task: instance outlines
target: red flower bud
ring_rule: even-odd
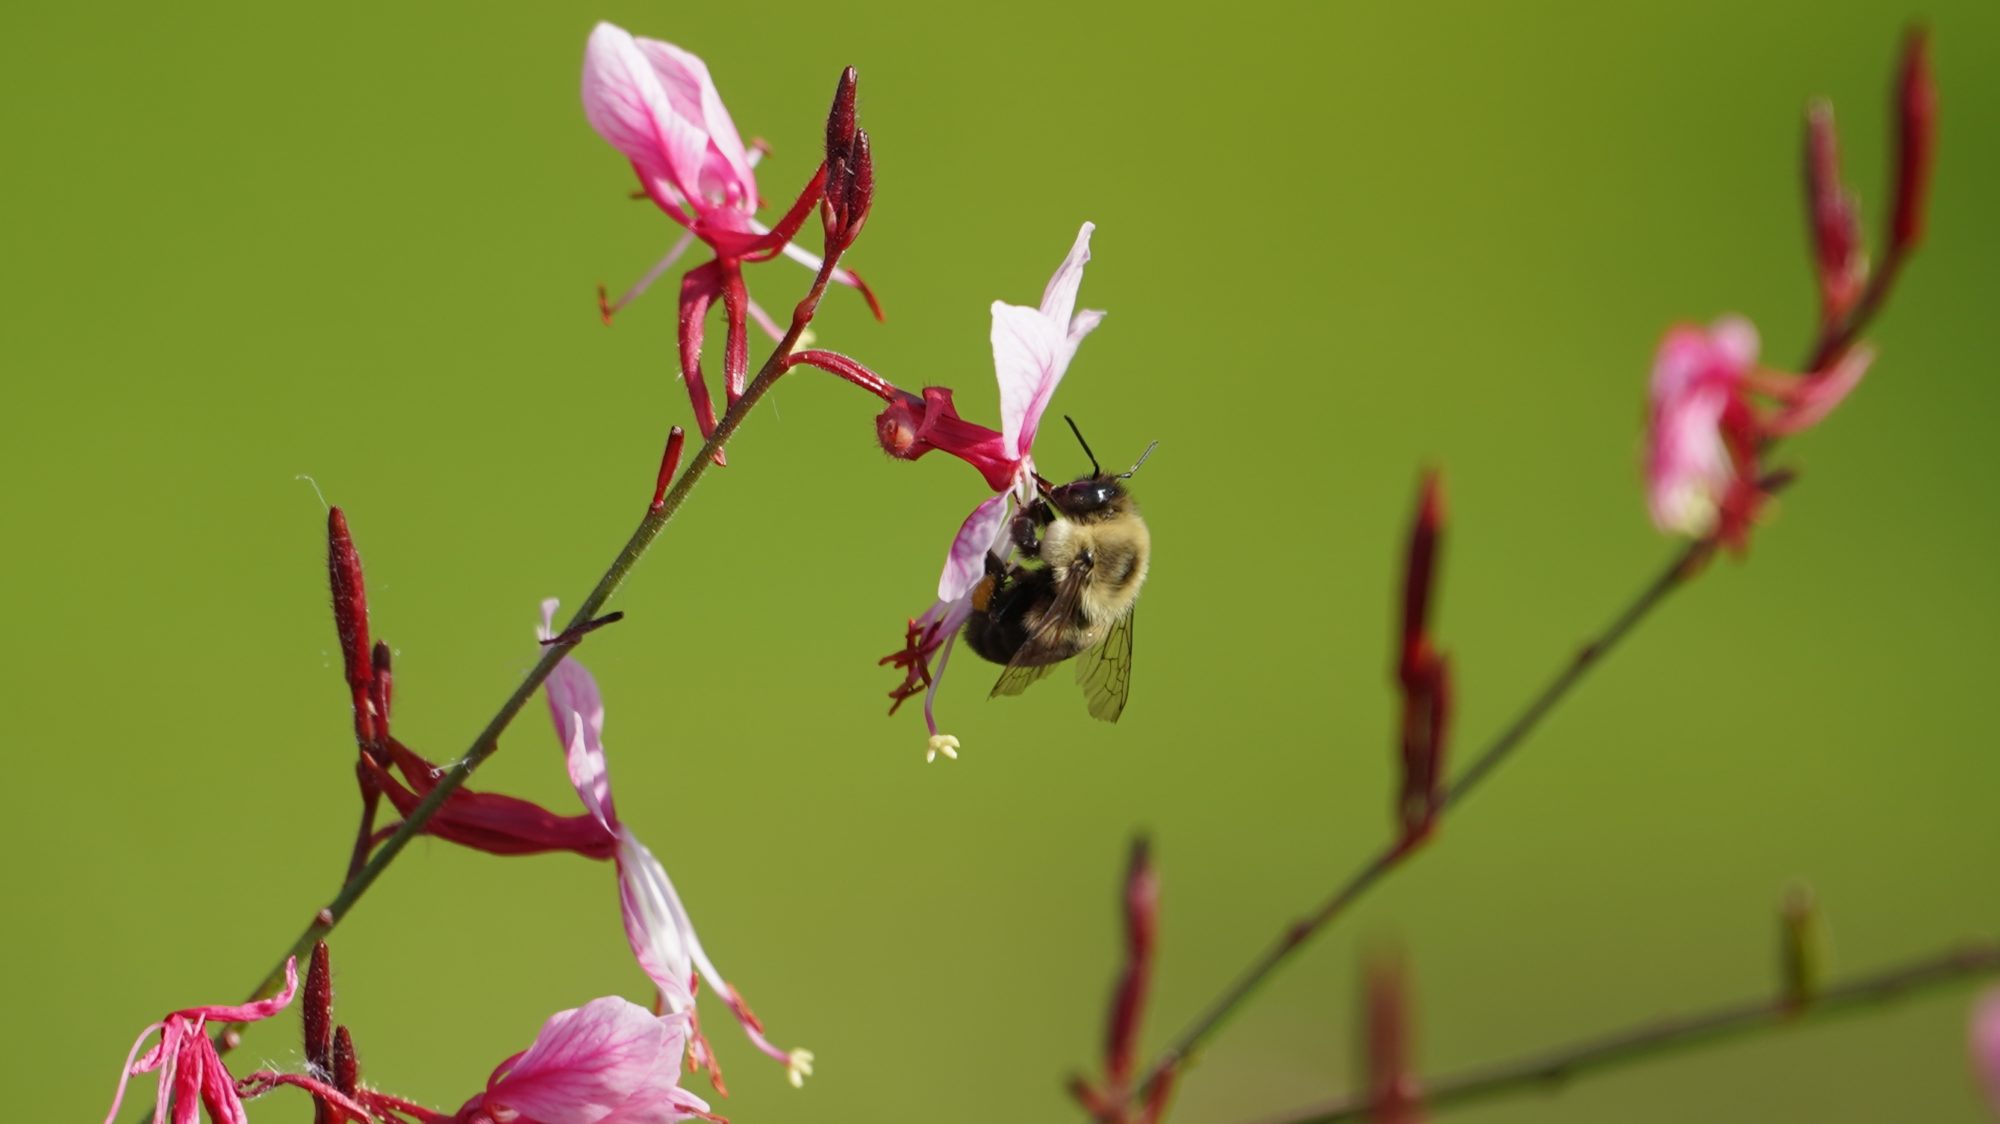
[[[1122,1099],[1134,1070],[1141,1022],[1151,974],[1158,917],[1159,885],[1146,838],[1142,836],[1133,841],[1123,893],[1123,907],[1126,937],[1126,961],[1112,998],[1106,1038],[1106,1075],[1113,1095]]]
[[[1405,567],[1402,632],[1395,671],[1402,698],[1400,750],[1401,782],[1396,801],[1396,818],[1406,844],[1413,844],[1428,835],[1443,798],[1444,759],[1451,709],[1450,663],[1437,649],[1429,631],[1429,614],[1443,529],[1443,500],[1439,474],[1432,472],[1425,475],[1411,529]]]
[[[1411,1024],[1404,967],[1399,957],[1377,956],[1368,967],[1363,1017],[1364,1066],[1373,1107],[1370,1118],[1375,1124],[1419,1124],[1423,1120],[1421,1091],[1410,1059]]]
[[[1897,158],[1891,252],[1901,254],[1915,248],[1923,234],[1936,129],[1937,91],[1928,62],[1927,34],[1920,28],[1910,31],[1895,95],[1895,113],[1898,124],[1896,139]]]
[[[849,65],[843,71],[838,81],[835,96],[828,116],[826,134],[826,156],[830,165],[836,157],[846,154],[853,144],[856,133],[856,99],[858,76],[857,69]]]
[[[351,537],[343,512],[337,507],[330,507],[328,519],[328,565],[334,617],[342,653],[345,675],[352,697],[356,738],[365,745],[374,739],[367,702],[367,693],[373,677],[370,656],[368,616],[361,563]]]
[[[684,430],[678,425],[672,427],[664,449],[656,481],[656,487],[649,511],[658,512],[664,507],[665,495],[679,466],[685,438]]]
[[[335,1088],[351,1096],[359,1092],[359,1074],[358,1059],[349,1030],[343,1025],[336,1029],[332,1052],[332,1077]]]
[[[328,1072],[332,1060],[333,1026],[331,1019],[332,1001],[329,950],[324,940],[317,942],[312,951],[303,994],[301,1013],[303,1029],[303,1051],[309,1065],[321,1073]]]
[[[1866,269],[1859,253],[1859,224],[1854,199],[1846,190],[1840,178],[1834,118],[1831,105],[1817,100],[1807,110],[1804,161],[1804,181],[1807,195],[1809,232],[1812,242],[1821,294],[1823,323],[1837,323],[1849,311],[1860,294]]]

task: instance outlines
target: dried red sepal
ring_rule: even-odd
[[[616,840],[593,815],[561,816],[525,799],[457,788],[424,827],[424,833],[492,854],[513,855],[565,851],[600,860],[610,859],[616,851]],[[407,786],[386,768],[364,757],[363,765],[399,813],[407,817],[437,785],[443,771],[392,737],[384,743],[395,770],[408,780]]]

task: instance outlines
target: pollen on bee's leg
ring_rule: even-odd
[[[934,734],[929,737],[926,753],[926,763],[934,762],[940,753],[956,761],[961,743],[955,736],[944,734]]]

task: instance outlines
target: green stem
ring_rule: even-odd
[[[1423,1084],[1419,1095],[1423,1106],[1434,1109],[1461,1105],[1528,1088],[1560,1086],[1574,1077],[1659,1056],[1677,1050],[1714,1045],[1763,1032],[1843,1015],[1919,992],[1957,983],[1972,977],[2000,973],[2000,943],[1987,939],[1835,984],[1803,1003],[1784,995],[1743,1000],[1700,1013],[1670,1018],[1600,1036],[1561,1049],[1467,1071]],[[1366,1119],[1382,1107],[1373,1095],[1337,1100],[1272,1120],[1268,1124],[1317,1124]]]

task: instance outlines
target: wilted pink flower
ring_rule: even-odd
[[[1002,429],[997,433],[959,418],[947,390],[928,388],[921,397],[897,391],[878,420],[878,433],[886,450],[913,460],[934,448],[949,452],[977,468],[994,494],[975,507],[954,535],[939,582],[937,601],[908,625],[904,648],[880,661],[905,670],[905,682],[890,694],[896,705],[923,690],[929,738],[927,761],[941,753],[955,757],[959,739],[939,732],[934,713],[934,697],[958,631],[971,612],[971,596],[985,574],[987,556],[1003,557],[1010,548],[1008,529],[1012,513],[1034,498],[1040,480],[1031,453],[1038,425],[1083,338],[1101,322],[1104,312],[1074,308],[1095,225],[1086,221],[1036,307],[993,303],[991,337],[999,390]]]
[[[700,367],[705,315],[717,299],[723,301],[728,323],[724,368],[728,400],[733,403],[743,392],[747,376],[746,319],[755,319],[774,339],[782,336],[773,320],[747,296],[740,265],[784,254],[818,271],[824,260],[791,243],[826,191],[827,169],[823,163],[788,212],[772,227],[755,220],[760,198],[752,170],[757,158],[744,145],[702,59],[669,43],[636,37],[610,23],[598,23],[587,42],[581,92],[587,120],[598,133],[631,161],[646,195],[672,219],[688,229],[666,256],[616,302],[603,302],[605,320],[662,276],[698,238],[709,246],[716,257],[683,276],[680,300],[680,350],[682,371],[703,437],[713,434],[717,419]],[[831,280],[860,289],[879,318],[880,308],[857,274],[836,268]],[[852,126],[852,82],[842,80],[847,125]],[[867,165],[863,141],[863,167],[850,170],[872,185],[872,167]],[[849,216],[855,231],[864,215]]]
[[[1669,331],[1656,355],[1651,383],[1646,470],[1649,507],[1653,521],[1662,531],[1696,537],[1711,535],[1740,550],[1763,497],[1758,485],[1758,459],[1762,445],[1772,437],[1795,433],[1818,423],[1858,384],[1873,356],[1869,348],[1852,348],[1825,371],[1800,376],[1757,367],[1758,334],[1747,320],[1730,316],[1705,329],[1685,324]],[[1759,411],[1749,396],[1753,392],[1775,402],[1774,408]]]
[[[591,814],[562,816],[526,799],[459,787],[423,827],[424,833],[497,856],[566,851],[599,860],[611,858],[615,850],[615,837]],[[364,754],[361,767],[402,815],[408,816],[436,786],[445,771],[391,736],[382,741],[391,765],[408,779],[407,786],[386,767]]]
[[[1993,1112],[2000,1117],[2000,989],[1988,990],[1974,1005],[1970,1026],[1970,1047],[1974,1068]]]
[[[771,1043],[741,995],[727,982],[704,951],[687,912],[662,865],[617,816],[612,795],[603,740],[604,706],[594,677],[576,660],[565,658],[551,674],[544,685],[557,735],[565,744],[571,781],[590,815],[616,840],[615,859],[618,871],[621,911],[628,941],[640,965],[655,984],[668,1011],[689,1016],[688,1040],[691,1062],[709,1068],[720,1089],[720,1074],[711,1052],[694,1025],[696,980],[703,980],[726,1001],[756,1048],[786,1065],[789,1079],[796,1087],[812,1072],[813,1055],[807,1050],[784,1051]],[[554,636],[555,600],[543,602],[542,640]]]
[[[172,1012],[164,1020],[144,1028],[127,1057],[106,1123],[115,1121],[129,1078],[158,1070],[160,1076],[153,1124],[165,1121],[171,1103],[175,1124],[190,1124],[197,1119],[197,1104],[205,1106],[211,1119],[220,1124],[243,1124],[246,1116],[234,1082],[207,1034],[208,1022],[252,1022],[267,1018],[291,1004],[298,987],[296,958],[290,958],[285,967],[285,985],[278,995],[235,1006],[204,1006]],[[138,1054],[148,1035],[157,1030],[161,1039],[142,1058]]]
[[[460,1124],[657,1124],[694,1118],[715,1119],[704,1100],[678,1087],[680,1064],[688,1045],[689,1017],[683,1014],[657,1015],[614,995],[550,1016],[529,1049],[496,1067],[484,1091],[467,1101],[452,1119]]]

